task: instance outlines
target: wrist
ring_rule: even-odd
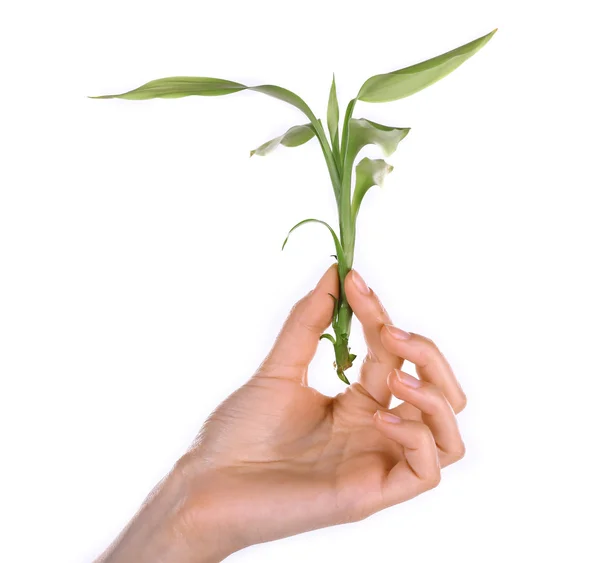
[[[185,455],[173,469],[154,489],[126,528],[96,563],[122,563],[134,561],[170,563],[218,563],[236,550],[230,548],[226,537],[221,533],[222,527],[218,525],[212,509],[212,497],[208,492],[210,488],[208,475],[195,475],[193,479]]]
[[[179,506],[174,521],[175,535],[183,540],[193,557],[189,563],[218,563],[244,546],[235,542],[224,513],[224,507],[219,497],[218,477],[214,470],[206,468],[201,462],[197,453],[188,452],[179,459],[169,477],[174,482],[173,487],[179,500]]]

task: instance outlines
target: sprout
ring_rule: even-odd
[[[205,96],[222,96],[245,90],[253,90],[284,101],[296,107],[309,119],[309,123],[293,126],[282,135],[267,142],[252,151],[249,155],[267,155],[279,146],[294,147],[302,145],[316,136],[324,155],[337,205],[339,220],[339,234],[326,222],[315,219],[307,219],[293,226],[283,244],[284,248],[291,233],[300,226],[310,222],[322,224],[329,230],[334,241],[340,281],[339,299],[333,296],[334,304],[332,327],[334,334],[323,334],[320,338],[329,340],[334,346],[336,373],[345,384],[349,383],[345,373],[352,365],[356,356],[350,353],[349,343],[352,315],[344,290],[344,281],[353,264],[355,246],[357,217],[363,197],[372,186],[380,186],[393,167],[381,159],[364,158],[355,166],[356,159],[362,148],[370,144],[378,145],[386,156],[391,155],[409,132],[410,128],[385,126],[363,118],[357,119],[352,117],[357,101],[376,103],[394,101],[411,95],[438,81],[457,68],[486,44],[494,34],[497,30],[451,51],[414,65],[388,73],[373,76],[362,85],[357,96],[348,103],[342,125],[341,137],[339,127],[339,108],[334,75],[331,85],[327,113],[328,138],[321,122],[303,100],[293,92],[274,85],[249,86],[223,79],[203,77],[173,77],[154,80],[123,94],[98,96],[94,99],[119,98],[137,100],[160,98],[176,98],[194,95]],[[352,176],[356,179],[352,191]]]

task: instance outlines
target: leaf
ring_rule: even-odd
[[[133,90],[120,94],[96,96],[90,98],[99,99],[120,98],[134,100],[143,100],[157,98],[175,98],[193,95],[210,96],[226,95],[241,91],[247,88],[245,85],[230,81],[215,78],[203,77],[170,77],[151,81]]]
[[[351,118],[349,125],[349,137],[347,151],[345,158],[345,166],[351,166],[361,149],[365,146],[371,144],[376,144],[380,146],[386,156],[391,155],[396,149],[400,141],[406,137],[411,128],[403,128],[391,127],[376,123],[363,118],[359,119]]]
[[[394,101],[411,95],[442,79],[458,67],[479,50],[490,40],[497,30],[493,30],[492,32],[460,47],[433,58],[411,66],[385,74],[376,75],[368,79],[361,88],[357,97],[361,101],[374,103]]]
[[[337,374],[340,380],[345,383],[345,384],[350,385],[350,383],[343,371],[344,370],[338,369],[337,372]]]
[[[125,93],[92,97],[96,99],[118,98],[140,100],[159,98],[175,98],[195,95],[206,96],[225,95],[234,93],[244,90],[253,90],[276,98],[291,104],[307,115],[312,122],[316,119],[313,113],[305,102],[298,96],[292,92],[278,86],[266,85],[251,87],[235,82],[216,78],[202,77],[169,77],[151,81],[131,91]]]
[[[344,255],[342,247],[338,237],[334,230],[326,222],[319,220],[310,218],[302,221],[296,224],[289,232],[282,246],[282,250],[284,249],[291,234],[294,230],[303,225],[310,222],[315,222],[323,225],[328,228],[334,240],[334,242],[338,256],[339,261],[339,257],[343,257]]]
[[[353,98],[348,104],[345,114],[343,125],[342,135],[341,142],[341,146],[342,168],[345,160],[347,150],[349,129],[350,121],[355,106],[358,98]]]
[[[328,128],[332,145],[337,149],[337,145],[339,122],[339,107],[337,97],[335,78],[335,75],[333,75],[328,104],[327,117]]]
[[[331,325],[332,323],[332,327],[337,333],[337,326],[339,311],[339,302],[338,298],[334,295],[330,293],[329,294],[332,298],[334,302],[334,305]]]
[[[334,337],[331,334],[325,333],[320,336],[319,340],[325,340],[323,339],[329,340],[333,345],[335,350],[335,348],[336,342]]]
[[[271,85],[261,85],[263,86],[247,87],[248,89],[265,94],[288,103],[294,106],[304,113],[314,125],[317,120],[310,108],[298,95],[282,87]]]
[[[176,98],[194,95],[207,96],[225,95],[234,93],[244,90],[250,90],[262,93],[286,102],[296,107],[306,115],[313,126],[325,157],[336,197],[339,198],[340,182],[340,176],[337,162],[327,141],[323,127],[307,104],[296,94],[284,88],[273,85],[263,85],[250,87],[239,83],[216,78],[202,77],[169,77],[151,81],[131,91],[120,94],[107,95],[92,97],[97,99],[118,98],[141,100],[156,98]]]
[[[271,152],[280,145],[288,147],[297,147],[307,142],[315,136],[315,130],[311,124],[305,124],[290,128],[286,133],[267,142],[250,152],[250,156],[256,154],[260,156],[265,156]]]
[[[352,213],[353,221],[355,222],[362,201],[366,193],[372,186],[376,185],[381,187],[387,174],[392,173],[393,167],[380,158],[375,160],[365,157],[359,163],[356,167],[356,182],[352,202]]]

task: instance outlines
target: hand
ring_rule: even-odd
[[[177,464],[173,473],[185,492],[173,520],[177,538],[187,546],[187,556],[176,561],[196,562],[219,561],[243,547],[330,525],[360,520],[377,511],[409,499],[438,485],[441,468],[463,457],[464,447],[454,415],[465,407],[466,398],[445,358],[429,339],[395,328],[375,295],[354,270],[344,281],[348,300],[363,328],[368,350],[358,381],[333,398],[327,397],[308,386],[307,372],[322,333],[331,322],[333,299],[329,294],[337,294],[338,279],[335,266],[328,270],[314,289],[294,307],[270,353],[253,377],[219,406],[206,422],[191,449]],[[419,380],[401,371],[404,358],[416,365]],[[405,402],[388,411],[392,394]],[[211,531],[210,553],[206,552],[207,528]]]

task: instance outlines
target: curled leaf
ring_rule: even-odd
[[[288,147],[297,147],[307,142],[315,136],[315,131],[311,123],[290,128],[286,133],[267,142],[250,152],[250,156],[256,155],[265,156],[271,152],[280,145]]]
[[[360,161],[356,167],[356,182],[352,202],[352,214],[353,220],[355,223],[360,206],[365,195],[372,186],[376,185],[381,187],[387,174],[393,171],[393,166],[381,159],[372,159],[365,157]]]
[[[315,219],[310,218],[302,221],[296,224],[289,232],[287,236],[282,245],[282,250],[284,249],[291,233],[299,227],[310,222],[318,223],[324,225],[330,232],[333,238],[337,253],[339,258],[344,256],[342,247],[339,239],[337,235],[330,225],[323,221]]]
[[[433,58],[411,66],[388,73],[373,76],[366,81],[361,88],[357,97],[361,101],[376,103],[394,101],[411,95],[438,81],[452,72],[484,46],[492,37],[497,30],[494,30],[488,34],[455,49]]]
[[[344,383],[347,385],[350,385],[350,383],[346,376],[345,375],[343,370],[339,368],[336,371],[337,374],[339,379]]]
[[[349,130],[347,151],[345,157],[345,163],[347,166],[351,165],[362,148],[367,145],[372,144],[376,144],[380,146],[386,156],[391,155],[396,149],[400,141],[406,137],[411,128],[401,128],[385,126],[363,118],[359,119],[352,118],[349,122]]]
[[[336,343],[335,338],[331,335],[327,333],[325,333],[320,336],[319,340],[324,340],[324,339],[328,340],[333,344],[334,348]]]

